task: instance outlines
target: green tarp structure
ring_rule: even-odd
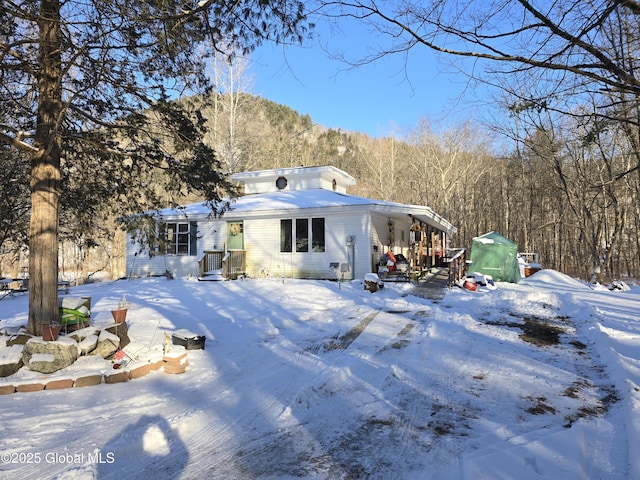
[[[469,273],[477,272],[486,275],[492,276],[495,281],[518,283],[520,278],[518,259],[518,251],[516,243],[493,231],[472,239],[472,243],[470,257]]]

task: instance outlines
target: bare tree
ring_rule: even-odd
[[[343,17],[355,18],[365,23],[378,33],[377,47],[369,47],[371,54],[364,58],[347,59],[352,65],[362,65],[392,54],[407,55],[417,47],[424,47],[442,53],[444,57],[470,60],[466,72],[475,79],[507,89],[519,107],[553,109],[566,113],[575,113],[575,106],[583,101],[585,94],[617,93],[620,106],[635,105],[640,92],[638,45],[640,36],[637,26],[640,15],[640,4],[633,0],[596,1],[564,0],[549,3],[524,0],[494,0],[479,2],[472,0],[447,1],[443,0],[392,2],[350,0],[320,1],[320,13],[337,20]],[[638,116],[625,114],[620,110],[615,120],[638,128]],[[513,82],[504,82],[504,78],[514,79],[521,76],[525,77],[528,89],[512,89]],[[606,109],[609,105],[603,97],[596,112],[606,117],[612,113]],[[626,54],[633,51],[637,55]]]
[[[488,170],[485,160],[488,152],[485,142],[487,137],[479,132],[478,128],[469,121],[440,133],[433,132],[429,122],[422,118],[417,129],[412,133],[411,142],[417,149],[417,161],[412,167],[413,176],[420,182],[418,188],[435,207],[446,216],[451,216],[456,208],[460,208],[461,202],[465,202],[464,183],[476,184]],[[469,200],[473,201],[470,196],[481,195],[472,188],[468,193]]]
[[[367,176],[367,182],[375,198],[379,198],[391,200],[396,200],[396,190],[399,186],[400,158],[398,151],[399,147],[399,141],[392,137],[377,139],[373,141],[367,155],[362,157],[366,163],[369,174]]]
[[[251,109],[249,92],[253,89],[253,79],[249,71],[249,60],[240,53],[234,46],[230,45],[231,55],[215,53],[209,64],[216,90],[210,99],[211,107],[205,110],[210,126],[210,132],[207,138],[209,144],[213,146],[228,171],[232,173],[245,168],[244,164],[247,160],[248,140],[245,127],[250,113],[244,109]]]

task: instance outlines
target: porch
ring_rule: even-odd
[[[439,217],[434,219],[427,215],[410,213],[408,216],[410,220],[406,222],[406,214],[402,215],[389,216],[388,225],[388,244],[383,246],[382,253],[379,246],[374,245],[374,251],[372,257],[372,271],[378,274],[382,281],[413,281],[418,282],[432,276],[435,271],[447,271],[449,277],[446,283],[451,286],[464,276],[466,263],[466,250],[458,248],[451,248],[449,244],[449,233],[455,232],[455,228],[442,219],[438,223]]]
[[[245,250],[217,251],[204,251],[198,262],[198,280],[234,280],[245,275],[246,267],[246,254]]]

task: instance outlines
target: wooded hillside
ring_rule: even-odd
[[[610,129],[591,136],[577,125],[564,125],[550,129],[539,123],[519,138],[510,153],[497,152],[494,146],[506,144],[500,136],[509,134],[468,122],[443,130],[424,119],[411,130],[385,138],[372,138],[365,134],[328,129],[314,123],[311,117],[265,99],[247,94],[219,94],[206,99],[190,99],[191,108],[200,112],[207,120],[205,143],[216,151],[219,161],[229,173],[279,167],[333,165],[350,173],[358,182],[349,193],[370,197],[413,204],[426,204],[457,226],[459,232],[453,239],[454,245],[469,247],[473,237],[494,230],[515,241],[522,252],[538,252],[543,266],[589,280],[595,267],[601,267],[600,280],[638,275],[640,254],[640,172],[620,176],[632,162],[623,134]],[[65,240],[61,253],[61,268],[67,277],[88,279],[98,271],[114,278],[126,275],[124,260],[124,233],[112,219],[93,232],[74,230],[73,217],[63,215]],[[16,276],[25,262],[23,220],[28,200],[27,192],[9,191],[9,185],[22,184],[5,177],[2,191],[11,207],[0,211],[2,274]],[[3,165],[13,165],[12,157],[2,157]],[[9,176],[26,174],[15,168]],[[198,201],[196,193],[189,200]]]
[[[515,133],[469,122],[444,130],[424,119],[411,130],[386,138],[373,138],[360,133],[329,129],[313,124],[313,118],[261,98],[243,94],[238,102],[240,114],[235,128],[228,128],[232,118],[225,114],[224,99],[218,102],[218,116],[210,109],[207,118],[217,118],[213,146],[218,152],[233,152],[227,165],[230,171],[236,171],[302,165],[333,165],[350,173],[358,181],[351,193],[369,197],[414,204],[427,204],[459,228],[454,243],[468,248],[473,237],[494,230],[516,241],[521,252],[538,252],[543,266],[587,279],[599,268],[602,280],[637,275],[640,252],[640,208],[639,204],[640,172],[620,177],[634,162],[633,149],[623,131],[615,132],[612,126],[597,135],[579,122],[552,125],[524,109],[514,112],[520,119],[521,131]],[[507,153],[497,151],[495,145],[505,145],[505,137],[515,146]]]

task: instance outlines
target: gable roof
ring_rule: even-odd
[[[426,206],[410,205],[380,200],[376,200],[319,188],[305,190],[277,191],[243,196],[231,201],[229,210],[222,215],[229,217],[247,217],[272,213],[283,213],[294,210],[322,208],[324,212],[340,211],[347,207],[360,207],[392,217],[402,217],[409,216],[448,233],[455,233],[456,229],[451,223]],[[209,207],[204,203],[197,203],[180,207],[161,210],[157,213],[163,219],[178,219],[185,218],[196,219],[209,217],[212,213]]]

